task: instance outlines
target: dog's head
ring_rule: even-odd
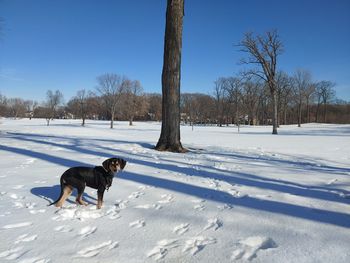
[[[106,171],[110,172],[115,173],[121,170],[123,170],[126,164],[126,161],[124,159],[118,158],[110,158],[106,160],[102,163],[102,165]]]

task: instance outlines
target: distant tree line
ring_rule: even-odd
[[[268,125],[273,125],[274,107],[272,101],[270,88],[265,81],[258,77],[244,74],[232,77],[221,77],[216,80],[213,93],[211,95],[197,94],[182,94],[182,113],[186,113],[187,119],[190,123],[214,123],[220,126],[231,124]],[[298,124],[314,122],[325,123],[350,123],[350,103],[336,98],[335,93],[335,83],[328,81],[312,81],[311,72],[304,70],[298,70],[291,76],[284,72],[276,72],[276,91],[277,113],[276,120],[277,126],[289,124]]]
[[[134,120],[146,120],[161,121],[161,94],[145,94],[139,81],[133,81],[115,74],[107,74],[99,77],[98,95],[91,91],[81,90],[63,106],[63,94],[59,91],[48,91],[46,101],[41,103],[30,100],[24,100],[20,98],[10,98],[0,95],[0,116],[16,118],[46,118],[48,126],[51,119],[56,118],[81,118],[83,126],[86,119],[111,120],[111,127],[113,127],[112,120],[128,120],[131,126]],[[215,82],[212,94],[190,93],[181,93],[181,118],[184,123],[193,124],[215,124],[221,126],[231,124],[267,125],[272,124],[273,111],[269,89],[263,81],[253,77],[247,78],[237,77],[220,77]],[[278,124],[299,124],[311,122],[336,123],[350,123],[350,104],[335,97],[334,83],[328,81],[312,82],[310,72],[303,70],[298,70],[292,77],[283,72],[277,73],[278,119]],[[107,80],[110,78],[121,78],[117,81]]]
[[[48,90],[46,94],[46,100],[41,103],[30,100],[24,100],[20,98],[7,98],[0,94],[0,116],[16,118],[22,118],[26,117],[31,118],[45,118],[48,126],[53,118],[67,118],[82,119],[82,124],[84,127],[86,119],[105,120],[110,120],[110,126],[112,129],[114,120],[127,120],[131,126],[134,120],[161,120],[161,94],[145,94],[139,80],[131,80],[124,76],[112,73],[97,76],[97,86],[95,91],[79,90],[76,95],[65,104],[63,102],[63,94],[58,90],[54,91]]]
[[[45,118],[48,124],[52,118],[67,118],[82,119],[82,125],[85,125],[85,119],[110,120],[113,128],[112,120],[118,120],[129,121],[131,126],[134,120],[151,121],[161,121],[162,99],[159,93],[150,94],[144,93],[141,83],[116,74],[106,74],[98,77],[98,85],[95,91],[81,90],[64,105],[63,100],[63,94],[59,91],[48,91],[46,95],[46,101],[41,103],[35,101],[18,98],[7,98],[0,94],[0,116],[15,118]],[[191,125],[215,125],[222,126],[231,124],[272,125],[273,108],[269,88],[264,81],[257,77],[247,77],[242,75],[231,77],[221,77],[216,80],[211,94],[193,93],[182,93],[180,101],[181,113],[181,119],[183,123]],[[335,84],[329,81],[313,81],[310,72],[305,70],[298,70],[292,75],[282,72],[277,72],[277,108],[278,115],[277,119],[278,125],[291,124],[299,124],[312,122],[331,123],[350,123],[350,103],[336,98],[335,93]]]

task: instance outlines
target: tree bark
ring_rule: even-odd
[[[187,151],[182,146],[180,139],[180,90],[181,68],[182,33],[184,9],[184,0],[168,0],[167,3],[166,20],[165,37],[163,62],[162,79],[162,125],[160,137],[155,149],[160,151],[183,152]]]

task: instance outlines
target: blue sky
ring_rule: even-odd
[[[45,100],[46,90],[62,90],[66,103],[80,89],[95,90],[97,76],[106,73],[115,73],[140,80],[145,92],[161,92],[161,78],[165,21],[166,0],[0,0],[0,17],[3,18],[0,45],[0,93],[8,97],[19,97],[41,101]],[[337,83],[336,90],[338,98],[350,101],[350,0],[221,0],[217,1],[203,0],[186,0],[183,37],[181,92],[213,93],[214,82],[218,77],[235,75],[245,68],[237,63],[243,55],[235,46],[247,31],[262,33],[277,28],[286,51],[280,56],[278,67],[291,75],[298,68],[310,70],[314,80],[329,80]]]

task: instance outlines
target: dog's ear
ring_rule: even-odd
[[[110,167],[110,160],[112,159],[108,159],[106,160],[102,163],[102,165],[106,171],[110,171],[109,165]]]
[[[123,159],[119,158],[118,160],[118,164],[119,163],[122,170],[123,170],[126,165],[127,162]]]

